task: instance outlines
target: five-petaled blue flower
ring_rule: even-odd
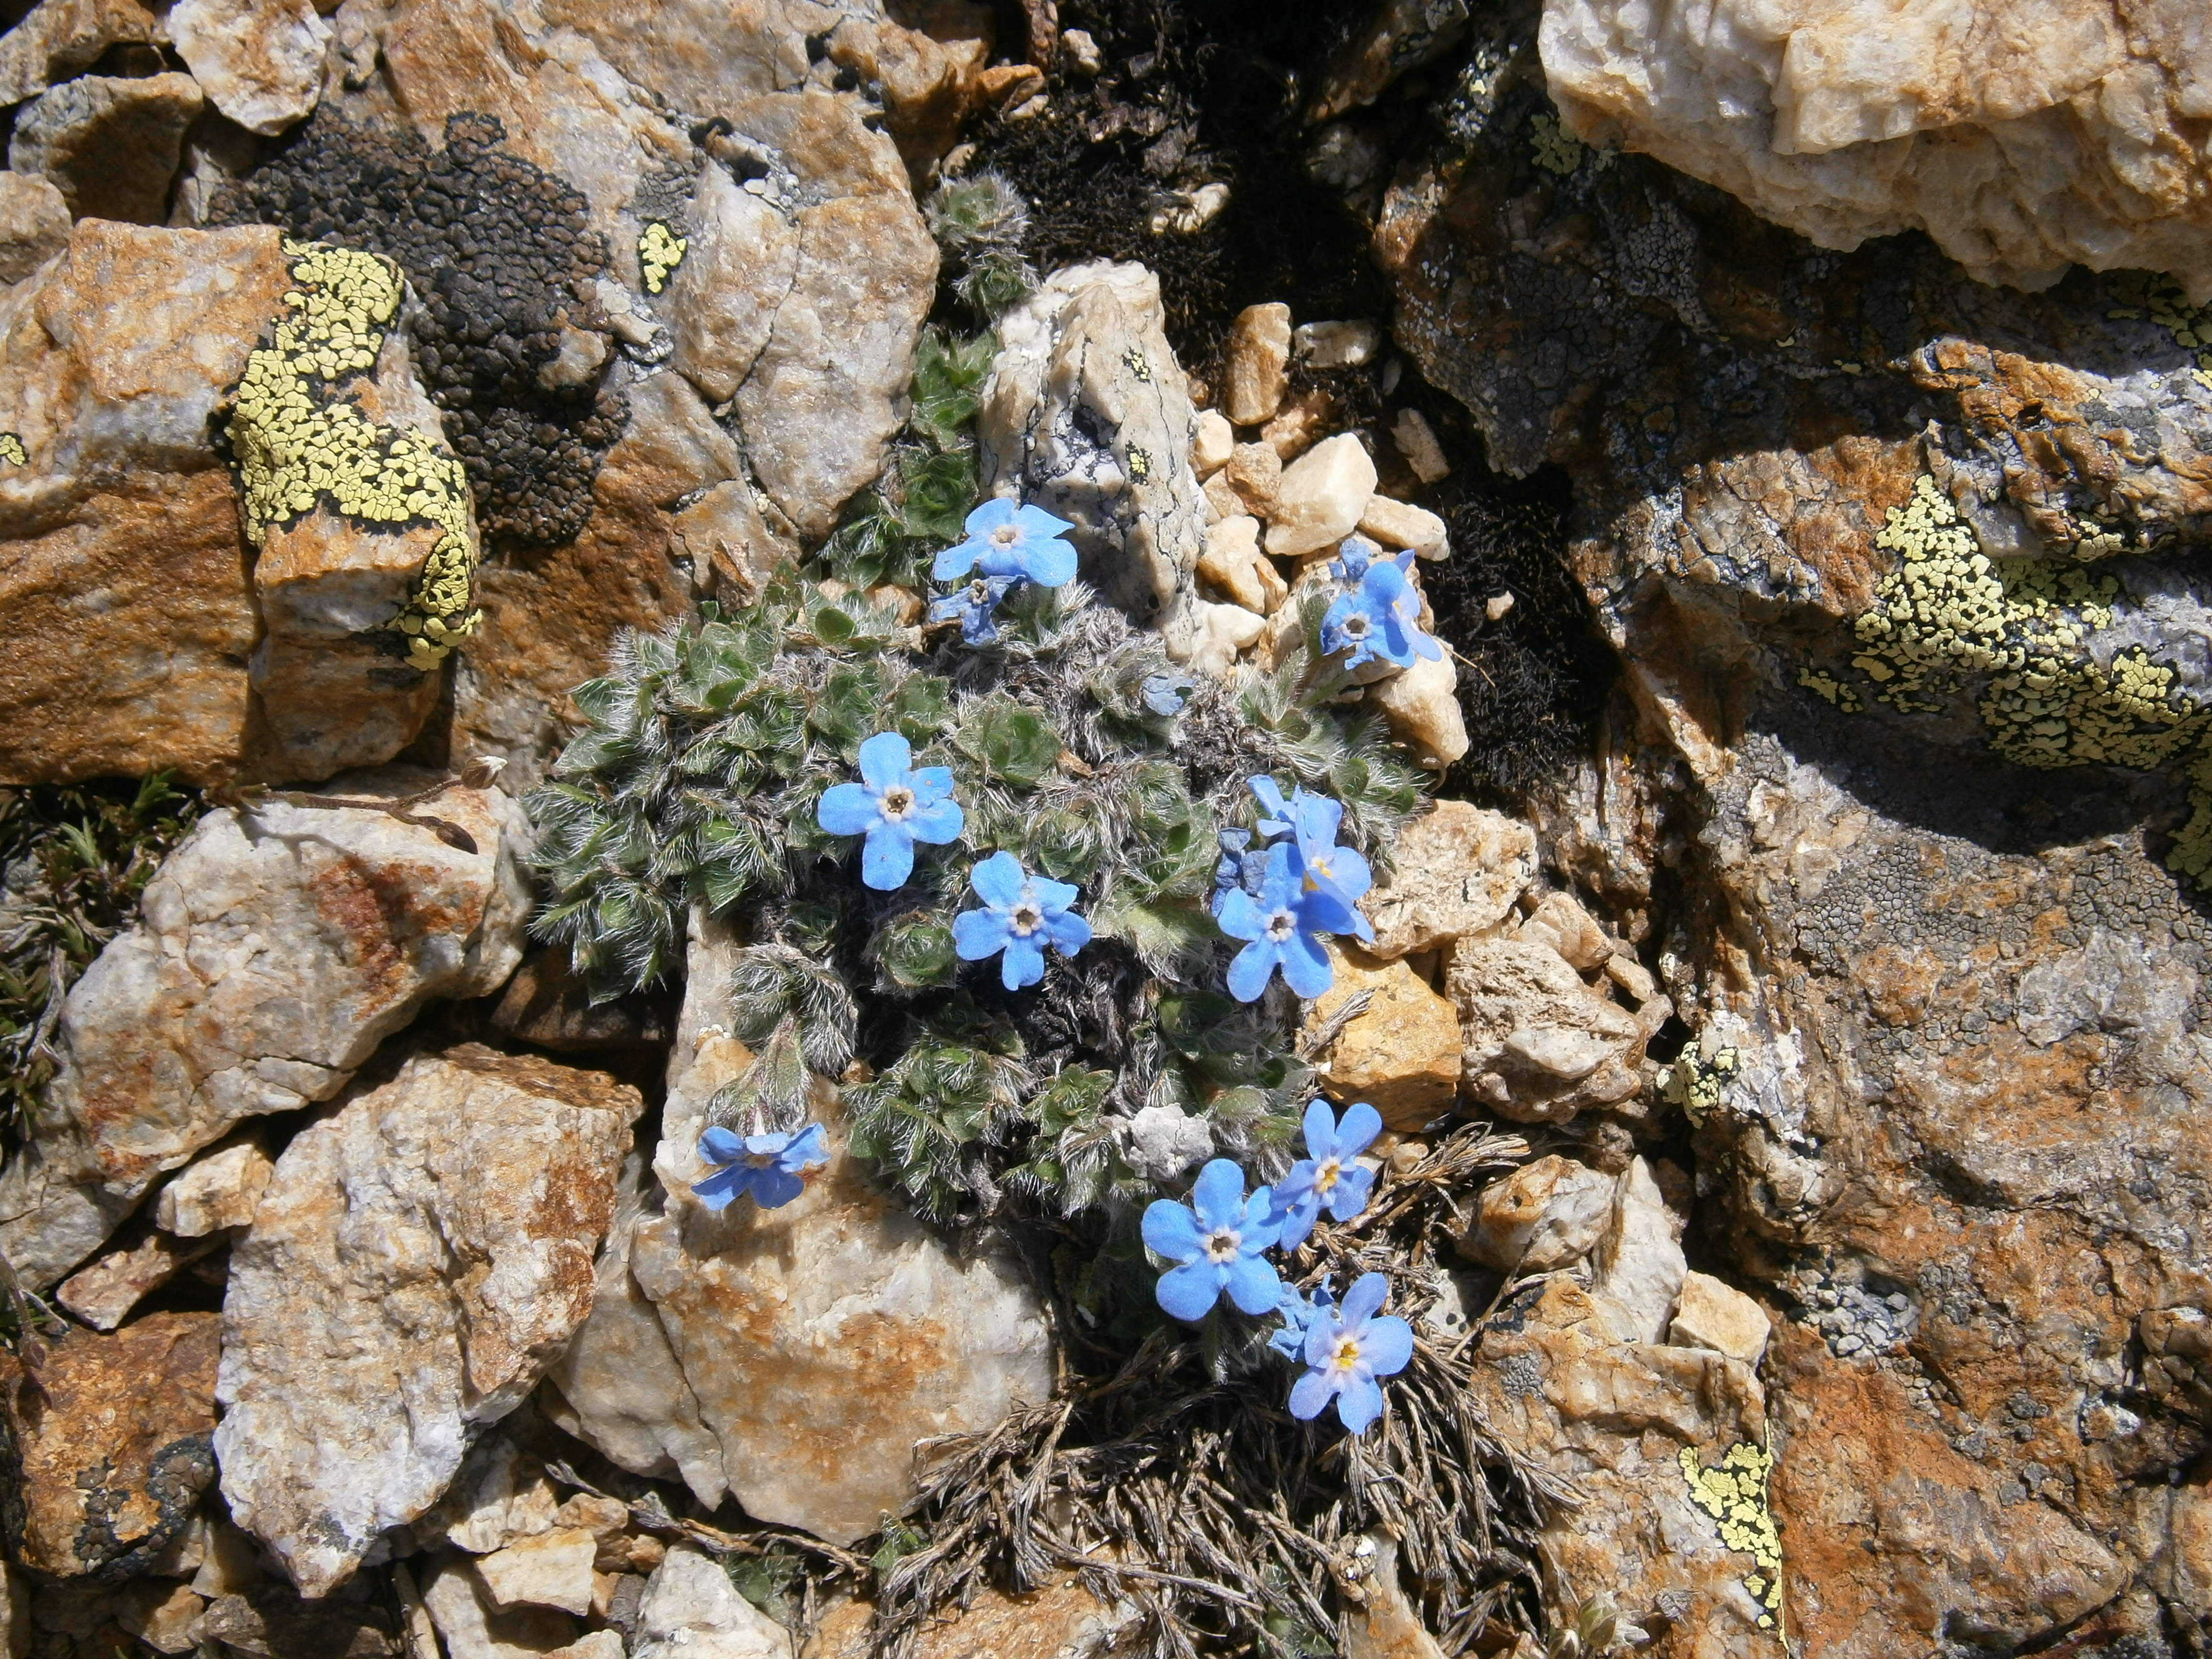
[[[1317,934],[1354,933],[1355,916],[1342,902],[1319,890],[1306,888],[1296,864],[1296,849],[1286,842],[1269,848],[1266,872],[1257,896],[1238,887],[1219,895],[1215,920],[1225,934],[1249,941],[1232,961],[1226,976],[1229,991],[1239,1002],[1258,1000],[1278,965],[1291,990],[1302,998],[1316,998],[1329,988],[1334,975]]]
[[[1297,855],[1295,866],[1308,890],[1318,890],[1336,900],[1352,915],[1354,933],[1364,940],[1373,940],[1373,927],[1357,908],[1357,901],[1372,887],[1372,872],[1365,858],[1356,850],[1335,844],[1344,808],[1337,799],[1296,787],[1287,803],[1273,778],[1260,775],[1247,781],[1267,816],[1259,821],[1258,829],[1265,835],[1291,834]]]
[[[861,879],[871,888],[889,891],[902,885],[912,873],[915,843],[943,844],[957,839],[965,822],[962,808],[951,799],[952,776],[947,767],[912,768],[910,746],[902,735],[888,731],[871,736],[859,748],[861,783],[839,783],[824,791],[817,807],[817,823],[830,834],[865,836]]]
[[[1348,589],[1333,601],[1322,619],[1321,642],[1324,655],[1346,654],[1342,666],[1352,670],[1376,657],[1399,668],[1409,667],[1418,656],[1440,659],[1443,646],[1419,627],[1419,598],[1407,578],[1414,556],[1409,551],[1395,560],[1380,558],[1373,545],[1355,536],[1344,543],[1330,573]]]
[[[978,568],[985,576],[1023,579],[1043,587],[1059,587],[1074,578],[1078,568],[1078,551],[1062,537],[1073,526],[1039,508],[1000,497],[981,503],[965,520],[966,539],[937,555],[932,571],[937,580],[950,580]]]
[[[928,619],[933,623],[959,620],[963,642],[971,646],[988,644],[996,640],[995,607],[1020,580],[1019,577],[975,574],[963,586],[932,601]]]
[[[1310,1103],[1303,1121],[1309,1158],[1298,1160],[1273,1188],[1276,1216],[1281,1220],[1278,1244],[1287,1252],[1304,1242],[1324,1207],[1339,1222],[1351,1220],[1364,1210],[1375,1177],[1374,1171],[1354,1162],[1381,1131],[1382,1125],[1377,1110],[1365,1102],[1350,1104],[1339,1120],[1322,1099]]]
[[[1089,923],[1069,910],[1079,894],[1077,886],[1029,875],[1013,854],[1001,850],[978,862],[970,872],[970,884],[986,908],[963,912],[954,919],[953,934],[956,951],[962,960],[979,961],[1002,951],[1001,981],[1010,992],[1036,983],[1043,976],[1043,947],[1048,942],[1064,955],[1073,957],[1092,938]]]
[[[1316,1318],[1333,1312],[1334,1302],[1326,1275],[1310,1299],[1289,1285],[1285,1285],[1276,1310],[1284,1322],[1268,1339],[1268,1347],[1295,1363],[1302,1358],[1307,1336]]]
[[[1163,1273],[1155,1288],[1161,1308],[1176,1319],[1196,1322],[1213,1307],[1224,1289],[1238,1310],[1255,1316],[1276,1310],[1282,1286],[1276,1270],[1261,1254],[1275,1242],[1276,1226],[1268,1216],[1273,1196],[1264,1185],[1246,1198],[1242,1170],[1231,1160],[1218,1158],[1206,1164],[1194,1184],[1190,1206],[1164,1198],[1149,1205],[1140,1224],[1144,1243],[1156,1253],[1181,1264]]]
[[[1302,1419],[1313,1419],[1334,1397],[1340,1421],[1353,1434],[1362,1433],[1382,1413],[1384,1400],[1376,1377],[1396,1373],[1411,1360],[1413,1337],[1407,1322],[1395,1316],[1376,1316],[1387,1292],[1387,1282],[1381,1273],[1363,1274],[1346,1292],[1340,1309],[1316,1314],[1307,1332],[1303,1358],[1309,1368],[1294,1383],[1288,1400],[1291,1413]]]
[[[701,1160],[716,1166],[714,1172],[692,1185],[691,1191],[708,1208],[720,1212],[741,1193],[749,1193],[760,1208],[778,1208],[799,1196],[803,1189],[802,1172],[824,1166],[828,1160],[823,1127],[811,1122],[799,1131],[739,1136],[726,1128],[709,1127],[700,1137],[696,1152]]]

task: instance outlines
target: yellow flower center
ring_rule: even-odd
[[[1317,1194],[1325,1196],[1331,1191],[1340,1177],[1341,1167],[1340,1161],[1333,1158],[1319,1163],[1314,1180],[1315,1189]]]
[[[1358,1339],[1346,1334],[1338,1340],[1331,1358],[1331,1368],[1340,1370],[1348,1370],[1353,1368],[1359,1360],[1361,1351]]]

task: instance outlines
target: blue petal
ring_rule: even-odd
[[[1014,514],[1014,521],[1020,528],[1025,538],[1048,538],[1061,536],[1074,527],[1071,522],[1061,519],[1032,504],[1023,504]]]
[[[829,1162],[824,1126],[811,1122],[794,1136],[784,1150],[780,1159],[780,1167],[793,1171],[823,1167]]]
[[[1329,878],[1338,890],[1336,895],[1348,904],[1370,890],[1373,884],[1372,869],[1362,854],[1351,848],[1333,845],[1325,850]]]
[[[1226,1158],[1214,1158],[1205,1164],[1194,1185],[1192,1205],[1201,1225],[1208,1230],[1240,1227],[1245,1202],[1245,1184],[1243,1172],[1235,1162]]]
[[[1025,937],[1010,934],[1001,960],[1001,982],[1008,991],[1017,991],[1038,982],[1044,975],[1043,948],[1034,936]]]
[[[1387,1297],[1389,1281],[1380,1273],[1370,1273],[1361,1276],[1347,1291],[1340,1305],[1340,1316],[1346,1328],[1356,1329],[1376,1314]]]
[[[1277,1306],[1282,1285],[1274,1266],[1256,1255],[1240,1255],[1228,1266],[1227,1287],[1231,1299],[1240,1311],[1255,1316],[1268,1313]]]
[[[1240,1224],[1242,1240],[1240,1248],[1248,1255],[1269,1247],[1276,1243],[1279,1222],[1272,1189],[1264,1184],[1254,1189],[1244,1201]]]
[[[744,1155],[744,1141],[730,1129],[720,1127],[710,1127],[702,1133],[698,1142],[697,1154],[702,1160],[719,1165],[731,1164]]]
[[[880,819],[880,808],[877,797],[859,783],[842,782],[827,788],[817,804],[817,820],[820,827],[832,835],[853,835],[863,833]]]
[[[1370,1320],[1360,1340],[1361,1361],[1365,1370],[1377,1376],[1391,1375],[1403,1369],[1412,1358],[1413,1338],[1410,1326],[1406,1320],[1391,1315]]]
[[[1324,892],[1316,890],[1299,893],[1294,901],[1301,930],[1310,933],[1346,933],[1355,931],[1352,912],[1339,900]]]
[[[1286,1252],[1295,1250],[1310,1237],[1318,1217],[1319,1201],[1310,1188],[1287,1206],[1278,1206],[1277,1247]]]
[[[989,909],[975,909],[962,913],[954,919],[953,935],[957,955],[963,961],[981,961],[1005,949],[1012,938],[1010,927],[1003,913]]]
[[[1319,1415],[1326,1407],[1335,1390],[1327,1374],[1320,1370],[1309,1370],[1299,1376],[1293,1384],[1288,1401],[1289,1410],[1294,1417],[1303,1420],[1310,1420]]]
[[[1272,1350],[1293,1361],[1297,1360],[1303,1344],[1303,1329],[1286,1315],[1285,1323],[1268,1338],[1267,1345]]]
[[[1229,937],[1257,941],[1264,931],[1266,917],[1251,895],[1238,888],[1230,890],[1223,895],[1215,912],[1217,925]]]
[[[1073,957],[1092,939],[1091,926],[1081,916],[1063,913],[1057,915],[1048,915],[1043,927],[1044,934],[1061,954]]]
[[[1144,1212],[1139,1230],[1144,1243],[1157,1254],[1173,1261],[1188,1262],[1202,1253],[1201,1231],[1189,1207],[1171,1200],[1153,1200]]]
[[[1231,964],[1226,977],[1226,986],[1233,998],[1244,1004],[1256,1001],[1262,994],[1281,954],[1281,946],[1273,941],[1256,939],[1242,949]],[[1233,893],[1228,896],[1231,902],[1243,896]]]
[[[1441,660],[1444,653],[1443,645],[1432,636],[1415,628],[1412,632],[1412,643],[1418,654],[1432,660]]]
[[[1066,912],[1079,896],[1079,889],[1073,884],[1056,881],[1040,876],[1031,880],[1032,893],[1042,912],[1048,917]]]
[[[863,847],[862,878],[865,884],[878,890],[893,890],[903,885],[912,872],[914,860],[912,835],[903,827],[878,821],[867,835]]]
[[[1315,999],[1328,990],[1333,983],[1333,970],[1323,950],[1310,934],[1298,931],[1281,946],[1281,963],[1284,979],[1296,994],[1304,1000]]]
[[[1332,797],[1297,789],[1292,805],[1293,818],[1300,844],[1310,850],[1334,848],[1342,816],[1342,805]]]
[[[1318,1315],[1309,1327],[1304,1351],[1306,1364],[1326,1370],[1344,1328],[1334,1312]]]
[[[799,1196],[804,1191],[804,1183],[797,1175],[781,1169],[770,1169],[760,1171],[752,1188],[752,1197],[758,1206],[764,1209],[780,1208]]]
[[[995,496],[981,503],[966,516],[963,526],[968,536],[979,540],[1018,518],[1018,507],[1012,499],[1002,496]]]
[[[793,1139],[793,1132],[772,1132],[750,1134],[744,1138],[744,1152],[750,1156],[765,1156],[780,1154]]]
[[[941,800],[915,809],[904,820],[905,830],[912,840],[931,845],[945,844],[957,840],[964,826],[964,813],[958,803],[950,800]]]
[[[1020,862],[1010,851],[1000,850],[978,861],[970,871],[969,883],[975,892],[996,910],[1009,911],[1019,902],[1027,878]]]
[[[972,569],[978,556],[985,551],[987,544],[976,539],[971,538],[939,552],[932,566],[932,574],[937,580],[950,580],[965,575]]]
[[[1340,1222],[1350,1220],[1364,1211],[1374,1179],[1374,1172],[1361,1165],[1351,1164],[1343,1170],[1329,1196],[1329,1206],[1332,1216]]]
[[[1337,1410],[1340,1419],[1346,1429],[1355,1434],[1362,1433],[1382,1413],[1383,1398],[1380,1386],[1370,1378],[1354,1372],[1342,1382],[1337,1398]]]
[[[927,805],[951,798],[955,781],[951,769],[945,766],[930,766],[914,769],[905,781],[915,793],[918,804]]]
[[[1303,1131],[1307,1149],[1312,1158],[1317,1160],[1332,1156],[1336,1150],[1337,1124],[1335,1115],[1326,1100],[1317,1096],[1309,1104],[1303,1116]]]
[[[720,1170],[692,1185],[690,1189],[694,1196],[709,1210],[720,1211],[726,1207],[738,1191],[743,1189],[751,1171],[743,1167],[732,1167]]]
[[[1259,902],[1265,909],[1284,908],[1296,902],[1302,890],[1301,867],[1294,845],[1287,841],[1276,843],[1267,850]]]
[[[1022,573],[1040,587],[1057,588],[1075,578],[1079,563],[1077,550],[1065,540],[1052,538],[1032,542],[1023,549],[1020,562]]]
[[[911,749],[905,737],[892,730],[874,734],[862,743],[858,752],[859,769],[863,781],[878,794],[896,783],[908,781],[907,775],[911,767]]]
[[[1367,1102],[1356,1102],[1346,1108],[1336,1125],[1331,1151],[1340,1159],[1348,1161],[1366,1149],[1382,1131],[1382,1121],[1376,1109]]]
[[[1261,833],[1270,836],[1284,833],[1291,825],[1289,811],[1279,787],[1272,776],[1263,775],[1248,778],[1248,786],[1267,814],[1258,823]]]
[[[1194,1323],[1204,1317],[1218,1298],[1222,1286],[1220,1273],[1209,1262],[1194,1261],[1170,1270],[1161,1277],[1156,1285],[1156,1299],[1162,1309],[1179,1320]]]

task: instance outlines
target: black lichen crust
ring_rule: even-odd
[[[397,261],[422,301],[412,325],[416,364],[467,471],[481,531],[494,542],[545,546],[574,538],[590,514],[595,476],[628,418],[627,399],[595,376],[575,386],[548,387],[538,376],[559,354],[562,328],[589,328],[597,312],[590,283],[608,268],[605,240],[586,227],[585,198],[563,181],[501,149],[506,131],[495,118],[464,113],[448,119],[443,149],[433,150],[411,133],[365,131],[325,114],[313,118],[289,148],[218,198],[217,223],[274,222],[296,236],[367,249]]]

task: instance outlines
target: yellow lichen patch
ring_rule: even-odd
[[[2117,319],[2148,319],[2168,330],[2179,345],[2193,354],[2193,377],[2201,384],[2212,389],[2212,305],[2191,306],[2181,285],[2172,276],[2158,273],[2134,272],[2118,278],[2119,292],[2132,303],[2112,310],[2106,314]]]
[[[1958,690],[1969,676],[1986,677],[1978,707],[1996,753],[2041,769],[2102,763],[2147,769],[2167,765],[2197,744],[2212,716],[2181,700],[2173,671],[2130,646],[2101,664],[2087,649],[2090,635],[2112,625],[2119,583],[2081,568],[2039,560],[1991,560],[1931,477],[1922,476],[1910,503],[1892,510],[1875,544],[1900,556],[1900,564],[1877,588],[1874,604],[1853,625],[1863,650],[1853,665],[1876,684],[1875,696],[1905,711],[1937,709],[1936,696]]]
[[[1700,1047],[1686,1048],[1659,1077],[1662,1096],[1670,1103],[1681,1109],[1694,1127],[1721,1106],[1727,1083],[1735,1076],[1739,1067],[1739,1053],[1733,1046],[1717,1046],[1708,1054]]]
[[[27,454],[19,434],[12,432],[0,432],[0,460],[19,465],[27,465]]]
[[[471,601],[474,566],[467,482],[460,462],[425,435],[376,424],[337,386],[343,380],[373,372],[403,293],[398,267],[370,253],[287,240],[284,246],[294,283],[270,343],[252,353],[236,392],[229,427],[248,539],[258,549],[271,529],[311,513],[326,501],[341,517],[386,528],[432,524],[442,530],[406,605],[388,626],[406,636],[406,660],[419,670],[431,670],[481,622]]]
[[[688,240],[676,235],[666,223],[656,221],[648,222],[639,239],[637,247],[644,284],[648,293],[659,295],[688,251]]]
[[[1857,713],[1863,706],[1855,689],[1833,676],[1802,667],[1798,677],[1799,686],[1811,690],[1845,713]]]
[[[1587,149],[1571,134],[1566,131],[1556,116],[1547,112],[1539,112],[1531,118],[1530,128],[1534,162],[1538,167],[1561,177],[1572,173],[1583,158]]]
[[[1773,1464],[1771,1454],[1747,1440],[1729,1447],[1716,1468],[1704,1468],[1696,1448],[1683,1447],[1678,1458],[1693,1502],[1718,1522],[1721,1539],[1727,1549],[1752,1556],[1757,1568],[1742,1580],[1745,1588],[1763,1609],[1758,1620],[1759,1628],[1780,1630],[1783,1611],[1782,1553],[1778,1528],[1769,1506],[1768,1481]]]

